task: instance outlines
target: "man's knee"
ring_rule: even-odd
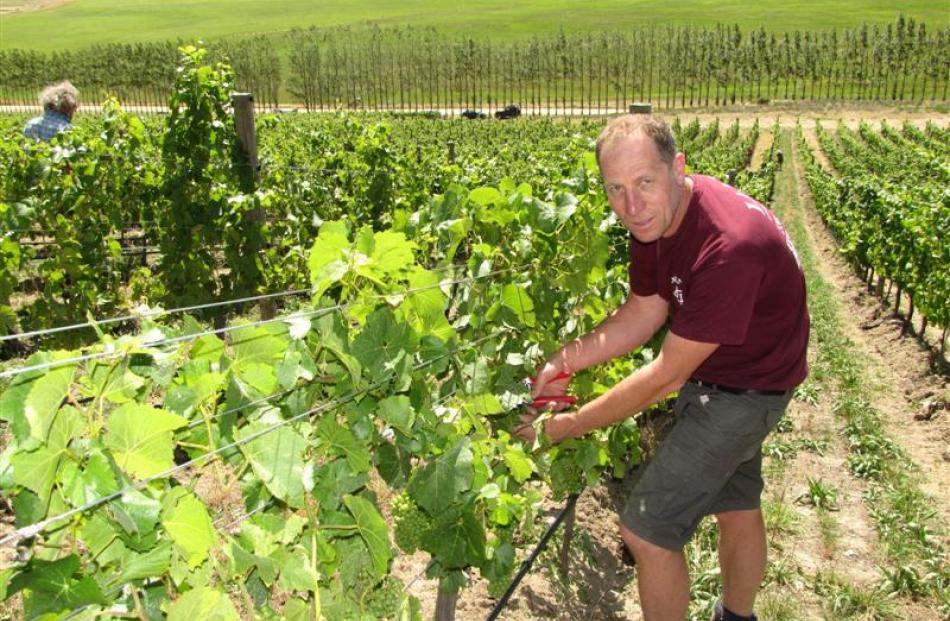
[[[748,510],[740,510],[720,512],[715,514],[716,518],[721,530],[726,529],[731,530],[736,529],[741,530],[761,527],[763,520],[761,509],[757,509]]]
[[[681,551],[676,551],[665,548],[652,543],[635,534],[628,528],[621,523],[620,528],[621,537],[628,549],[637,561],[639,563],[647,562],[651,559],[662,559],[677,555]]]

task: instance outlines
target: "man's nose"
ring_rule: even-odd
[[[639,194],[635,189],[629,189],[626,191],[625,208],[629,215],[634,215],[639,212],[643,205],[642,197]]]

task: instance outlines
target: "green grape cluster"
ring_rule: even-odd
[[[366,610],[371,614],[378,619],[383,619],[395,617],[398,612],[400,604],[404,595],[404,585],[400,580],[392,576],[386,576],[377,588],[372,591],[367,598],[366,603]]]
[[[583,467],[579,464],[569,459],[559,459],[552,464],[549,474],[550,485],[555,498],[562,498],[566,495],[580,491],[584,487],[586,480],[586,474]]]
[[[513,566],[506,576],[497,578],[489,582],[488,589],[487,589],[489,598],[497,600],[501,598],[508,588],[514,573],[514,568]]]
[[[415,503],[405,491],[394,498],[391,507],[392,514],[395,525],[394,533],[396,545],[409,555],[419,549],[424,533],[430,529],[432,525],[431,520]]]

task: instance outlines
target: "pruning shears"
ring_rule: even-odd
[[[551,395],[549,396],[540,396],[523,403],[520,407],[529,407],[538,412],[533,416],[531,421],[525,421],[522,414],[522,425],[515,426],[515,434],[523,427],[530,426],[534,428],[535,436],[533,443],[533,450],[540,446],[544,422],[556,413],[549,406],[556,404],[563,404],[569,406],[576,404],[578,397],[571,395]],[[570,379],[571,373],[562,372],[554,378],[554,381]],[[530,388],[535,382],[535,378],[526,378],[525,382]]]
[[[547,406],[554,404],[574,405],[577,401],[577,397],[572,395],[553,395],[551,396],[540,396],[536,398],[529,404],[524,404],[535,409],[543,409]],[[566,379],[570,379],[572,375],[566,372],[562,372],[554,378],[554,381]],[[534,378],[528,378],[524,381],[530,386],[534,384]]]

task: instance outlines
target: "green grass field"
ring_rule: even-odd
[[[360,25],[370,22],[386,25],[434,26],[449,34],[469,34],[478,38],[512,39],[556,32],[627,28],[646,23],[738,24],[747,30],[761,26],[777,31],[853,26],[862,23],[889,23],[896,19],[899,10],[907,17],[926,21],[928,26],[941,27],[950,24],[949,0],[907,0],[898,4],[888,0],[793,1],[781,0],[682,0],[676,3],[665,0],[486,0],[463,3],[451,0],[329,0],[320,3],[297,0],[67,0],[42,10],[21,12],[9,10],[24,4],[26,0],[0,0],[0,48],[72,49],[101,43],[203,38],[207,40],[234,35],[281,32],[294,27]]]

